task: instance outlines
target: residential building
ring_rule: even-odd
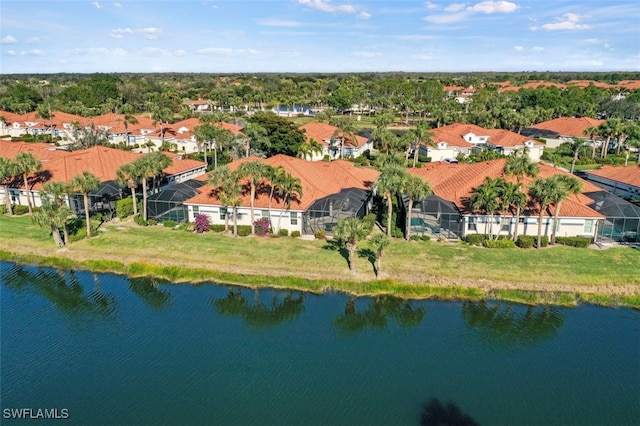
[[[596,170],[584,171],[586,179],[592,182],[596,185],[620,197],[631,199],[640,200],[640,165],[635,164],[630,166],[620,166],[606,165]]]
[[[351,136],[342,134],[339,128],[325,123],[317,122],[311,122],[298,127],[305,132],[308,141],[315,140],[322,146],[322,152],[314,153],[309,160],[314,161],[318,161],[327,157],[332,160],[346,158],[355,158],[361,156],[367,151],[373,151],[373,141],[369,138],[359,135]]]
[[[599,120],[587,117],[561,117],[547,121],[542,122],[522,130],[521,134],[531,138],[537,138],[545,140],[547,147],[556,148],[561,144],[566,142],[570,142],[574,139],[583,139],[595,144],[597,141],[591,141],[590,135],[585,134],[586,129],[593,127],[597,127],[606,120]]]

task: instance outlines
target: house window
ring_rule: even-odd
[[[225,207],[221,207],[219,211],[219,216],[220,220],[225,220],[227,212],[227,208]]]
[[[586,221],[585,219],[584,229],[584,233],[589,233],[589,234],[593,232],[593,220],[591,220],[587,219]]]
[[[510,223],[503,223],[501,227],[501,232],[507,232],[507,234],[510,230]]]
[[[199,214],[199,206],[193,206],[193,212],[194,216],[198,214]]]
[[[268,218],[270,217],[269,212],[269,210],[262,210],[261,212],[261,216],[264,218]]]
[[[292,225],[297,225],[298,223],[298,213],[296,212],[291,212],[290,219],[291,226]]]
[[[477,225],[474,223],[469,223],[468,230],[471,231],[476,231],[477,233]]]

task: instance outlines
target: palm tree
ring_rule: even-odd
[[[314,139],[311,139],[306,141],[299,145],[297,153],[297,158],[307,159],[307,156],[311,160],[314,154],[321,154],[323,151],[322,145]]]
[[[406,240],[410,240],[411,232],[412,209],[415,200],[422,200],[433,193],[432,189],[429,183],[416,176],[408,176],[401,191],[408,197],[408,206],[406,222]]]
[[[91,236],[90,216],[89,201],[89,192],[96,190],[100,187],[100,179],[93,174],[85,170],[82,174],[74,176],[71,181],[71,186],[83,194],[84,207],[87,232],[87,237]]]
[[[233,217],[234,221],[233,232],[234,237],[237,237],[237,208],[241,202],[240,196],[242,191],[242,187],[240,183],[240,178],[236,172],[232,172],[227,166],[223,166],[212,171],[207,178],[207,184],[214,186],[218,198],[222,204],[221,208],[225,209],[231,205],[233,209]],[[225,232],[228,232],[228,214],[225,213]]]
[[[433,145],[433,134],[429,129],[427,123],[423,121],[417,124],[415,129],[413,129],[413,133],[415,137],[415,141],[413,157],[413,168],[415,168],[417,163],[419,152],[419,148],[421,144],[429,145]]]
[[[268,145],[269,141],[267,129],[260,125],[260,124],[249,122],[244,129],[243,132],[245,135],[245,157],[249,157],[251,149],[251,145],[256,146],[264,146]]]
[[[16,165],[17,163],[19,173],[23,176],[25,190],[27,194],[28,205],[29,213],[32,214],[33,212],[33,208],[31,200],[31,193],[29,189],[28,182],[28,176],[42,169],[42,164],[32,153],[26,152],[20,152],[15,159]]]
[[[527,195],[521,190],[522,184],[520,183],[511,183],[503,180],[500,195],[500,200],[502,204],[502,209],[507,210],[508,209],[512,211],[515,209],[514,219],[515,217],[515,225],[512,239],[516,242],[518,235],[518,231],[521,211],[524,207],[527,200]]]
[[[555,244],[557,230],[559,226],[559,220],[561,208],[564,200],[565,200],[571,195],[577,194],[581,193],[582,187],[582,182],[573,176],[563,175],[556,175],[552,177],[557,183],[558,189],[554,195],[555,210],[554,225],[552,230],[552,234],[550,242],[551,244]]]
[[[528,147],[523,149],[514,151],[506,160],[504,171],[508,176],[516,176],[517,182],[521,183],[522,178],[526,176],[531,177],[536,177],[541,169],[538,164],[532,162],[528,155],[529,151]]]
[[[152,113],[153,124],[154,126],[159,123],[160,125],[161,145],[164,144],[164,140],[165,130],[163,123],[168,123],[173,117],[173,112],[168,108],[156,108]]]
[[[15,176],[19,174],[19,169],[17,164],[13,161],[7,158],[0,157],[0,183],[4,189],[6,209],[11,217],[13,214],[12,205],[9,190],[9,183]]]
[[[373,236],[369,241],[371,248],[375,251],[376,255],[376,277],[378,278],[381,273],[381,260],[383,256],[385,250],[390,244],[391,240],[387,235],[382,233],[378,233]]]
[[[595,158],[596,146],[594,138],[596,136],[600,136],[600,129],[596,126],[589,126],[591,127],[586,128],[583,133],[585,136],[589,136],[590,141],[592,148],[592,153],[591,158],[593,159]]]
[[[580,154],[583,153],[586,146],[586,141],[583,139],[577,138],[579,139],[574,139],[568,144],[570,151],[572,155],[572,161],[570,169],[570,173],[573,174],[575,168],[575,164],[578,159]]]
[[[250,161],[241,164],[238,169],[238,173],[241,178],[248,178],[250,186],[250,207],[251,229],[251,234],[255,234],[255,227],[254,223],[255,219],[254,213],[254,209],[256,194],[256,190],[264,178],[267,178],[270,174],[271,167],[267,164],[256,160]]]
[[[170,166],[173,162],[168,156],[160,152],[153,152],[142,157],[134,161],[139,169],[142,175],[143,199],[143,220],[147,221],[147,202],[148,198],[147,187],[147,179],[152,176],[153,180],[153,186],[155,190],[157,176],[166,168]]]
[[[295,197],[299,200],[303,195],[303,190],[300,179],[291,175],[292,174],[287,173],[282,179],[280,183],[280,192],[283,198],[282,206],[278,220],[278,224],[277,229],[279,232],[280,228],[281,218],[282,218],[285,208],[289,209],[290,205],[291,199]]]
[[[72,213],[70,209],[66,204],[63,197],[68,193],[69,189],[67,185],[57,182],[51,182],[44,185],[41,194],[41,207],[39,211],[33,215],[32,220],[42,228],[49,228],[55,243],[57,247],[63,247],[68,241],[68,229],[66,225],[67,219]],[[62,228],[64,239],[59,235]]]
[[[536,180],[529,188],[529,194],[538,205],[539,211],[537,241],[537,247],[541,249],[541,242],[542,222],[543,216],[548,207],[554,202],[558,188],[558,182],[552,177],[547,178],[541,178]]]
[[[202,152],[203,145],[204,146],[204,161],[208,164],[207,157],[207,153],[205,143],[210,143],[215,137],[215,129],[212,125],[208,124],[203,124],[205,125],[195,126],[193,132],[196,140],[196,144],[198,148],[198,152]]]
[[[484,183],[477,187],[471,195],[470,200],[470,206],[475,211],[483,211],[488,218],[490,224],[489,229],[489,237],[493,238],[493,230],[494,216],[500,209],[502,205],[500,200],[501,184],[501,178],[494,178],[486,177]]]
[[[282,185],[288,173],[286,171],[281,165],[277,167],[271,167],[270,172],[268,178],[270,182],[270,191],[268,203],[269,218],[271,221],[272,213],[272,203],[273,197],[275,192],[282,192]]]
[[[117,170],[116,175],[117,175],[116,182],[120,185],[125,185],[131,190],[133,203],[133,210],[134,216],[137,216],[138,212],[137,208],[136,191],[137,186],[139,181],[142,177],[142,171],[138,167],[135,161],[133,162],[121,165]]]
[[[356,271],[355,262],[355,257],[358,242],[364,239],[370,231],[369,227],[361,220],[355,217],[350,217],[348,218],[340,219],[333,231],[333,234],[336,239],[345,245],[349,254],[349,267],[351,271]]]
[[[133,115],[131,114],[124,114],[123,119],[122,119],[125,129],[125,140],[127,147],[129,144],[129,140],[128,136],[129,136],[128,128],[129,124],[134,125],[139,123],[138,119]]]
[[[344,144],[346,140],[351,140],[355,147],[357,144],[357,129],[354,124],[352,120],[342,117],[336,117],[331,124],[337,127],[333,134],[331,138],[332,141],[338,141],[340,145],[339,159],[343,159]]]
[[[391,238],[393,207],[393,196],[401,191],[408,176],[404,168],[400,166],[392,164],[389,164],[381,169],[381,172],[378,178],[374,184],[374,189],[386,199],[387,203],[387,235]]]

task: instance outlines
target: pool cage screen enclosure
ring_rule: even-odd
[[[597,242],[612,242],[631,243],[640,242],[640,207],[633,204],[615,195],[605,191],[599,191],[584,194],[595,201],[589,206],[606,217],[599,225],[597,232]]]
[[[462,238],[462,228],[464,224],[461,216],[457,208],[453,203],[433,194],[424,199],[414,201],[412,210],[411,225],[411,234],[419,236],[426,235],[437,237],[443,237],[447,239],[457,239]],[[403,212],[408,211],[408,197],[402,197]]]
[[[303,234],[314,234],[318,231],[324,231],[329,234],[337,224],[338,220],[350,217],[356,217],[360,218],[364,217],[367,213],[371,192],[367,190],[356,188],[349,188],[315,201],[303,214]]]

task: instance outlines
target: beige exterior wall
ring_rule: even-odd
[[[288,210],[281,212],[280,209],[272,209],[271,214],[271,225],[276,233],[279,229],[287,229],[290,233],[294,231],[302,232],[302,211]],[[188,205],[188,220],[192,223],[195,219],[195,215],[199,213],[207,215],[211,224],[221,225],[225,225],[225,219],[220,212],[225,207],[206,205]],[[251,212],[250,208],[244,207],[240,207],[236,210],[238,215],[237,220],[237,225],[251,225]],[[268,215],[268,210],[256,208],[254,211],[254,219],[257,220]],[[228,207],[229,217],[229,226],[233,225],[232,209]]]

